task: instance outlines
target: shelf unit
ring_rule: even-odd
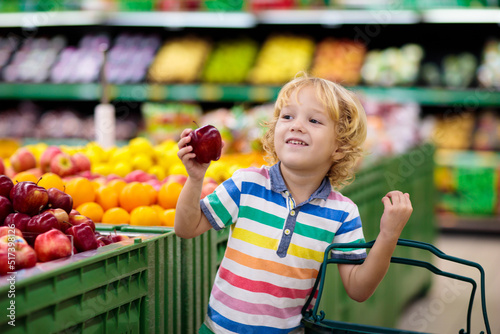
[[[132,101],[139,102],[172,100],[176,101],[227,102],[266,102],[274,100],[279,92],[280,86],[219,85],[215,84],[174,84],[164,85],[143,83],[145,84],[108,85],[108,97],[114,101]],[[360,96],[381,101],[406,103],[413,102],[428,106],[447,106],[451,105],[483,107],[494,107],[500,105],[500,92],[482,88],[453,89],[425,87],[382,87],[354,86],[348,88],[358,93]],[[102,97],[102,86],[96,83],[80,84],[46,84],[0,83],[0,99],[70,100],[97,101]]]

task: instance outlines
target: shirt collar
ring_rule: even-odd
[[[274,165],[270,167],[270,173],[271,189],[276,192],[281,193],[288,190],[284,181],[283,177],[281,173],[280,166],[281,162],[279,162]],[[317,198],[321,199],[326,200],[331,192],[332,188],[330,183],[328,177],[325,177],[322,182],[318,189],[311,195],[309,201]]]

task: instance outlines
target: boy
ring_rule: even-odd
[[[204,176],[209,164],[195,163],[189,136],[190,129],[184,130],[181,136],[178,155],[184,164],[189,176],[179,197],[175,220],[175,233],[182,238],[194,238],[212,228],[218,229],[232,227],[225,255],[216,277],[210,298],[206,320],[199,333],[301,333],[301,309],[310,293],[322,261],[325,248],[332,242],[365,242],[357,206],[337,191],[353,177],[353,168],[361,154],[361,147],[366,137],[366,118],[362,107],[355,95],[339,85],[329,81],[304,75],[286,84],[278,95],[273,118],[263,139],[263,145],[273,165],[240,170],[203,200],[199,201]],[[356,301],[364,301],[372,294],[386,273],[398,239],[412,211],[409,195],[392,190],[383,198],[384,212],[381,218],[379,235],[369,254],[359,249],[334,251],[334,256],[352,259],[367,258],[362,265],[339,264],[338,268],[344,286],[349,296]]]

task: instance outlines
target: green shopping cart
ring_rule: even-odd
[[[302,312],[303,316],[302,322],[305,327],[305,333],[311,333],[324,334],[328,333],[337,334],[357,334],[364,333],[368,334],[378,333],[382,334],[391,333],[397,333],[402,334],[411,333],[415,334],[420,332],[408,331],[396,329],[337,321],[325,319],[325,312],[318,310],[325,281],[326,266],[329,264],[337,264],[341,263],[352,264],[361,264],[364,260],[348,260],[331,258],[330,256],[332,249],[345,248],[371,248],[375,241],[355,245],[351,244],[334,243],[328,246],[325,251],[324,260],[311,294],[303,308]],[[446,254],[431,244],[412,240],[403,239],[399,239],[398,246],[412,247],[422,249],[430,252],[436,256],[442,259],[478,269],[480,274],[480,289],[482,310],[485,328],[487,334],[491,334],[486,308],[485,293],[485,278],[484,269],[477,263],[450,256]],[[471,334],[471,317],[474,299],[477,288],[477,284],[475,280],[469,277],[443,271],[428,262],[412,259],[397,257],[392,257],[390,262],[426,268],[434,274],[470,283],[472,287],[467,313],[467,318],[466,329],[461,329],[458,334]],[[312,309],[308,310],[316,291],[318,291],[316,301]],[[479,333],[484,334],[484,330]]]

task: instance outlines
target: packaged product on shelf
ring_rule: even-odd
[[[7,65],[10,60],[12,54],[17,50],[19,42],[17,39],[13,38],[4,37],[0,37],[0,73],[2,72],[3,68]]]
[[[145,130],[147,134],[153,141],[158,143],[170,139],[177,141],[183,129],[196,127],[195,122],[199,123],[202,112],[200,105],[184,103],[168,103],[164,104],[160,103],[144,103],[141,108],[141,112],[145,123]]]
[[[23,41],[20,49],[15,52],[11,61],[3,70],[3,79],[7,82],[30,82],[39,83],[47,81],[50,75],[50,71],[57,59],[60,52],[66,45],[66,38],[61,36],[56,36],[50,39],[42,37],[38,38],[28,38]]]
[[[376,160],[382,157],[397,155],[402,154],[421,143],[422,139],[420,132],[420,106],[415,103],[397,104],[399,103],[384,103],[366,99],[363,103],[367,116],[368,128],[367,135],[367,139],[364,147],[368,154],[366,160]]]
[[[177,82],[184,83],[191,83],[197,81],[200,75],[207,56],[211,48],[211,44],[206,40],[202,38],[194,36],[185,36],[176,38],[166,41],[160,49],[149,69],[148,74],[149,80],[160,83],[173,83]]]
[[[89,35],[84,36],[80,41],[77,47],[71,46],[64,48],[61,52],[57,62],[51,69],[50,78],[53,83],[87,83],[96,82],[99,78],[99,74],[101,70],[104,59],[104,55],[102,49],[102,45],[110,45],[110,40],[108,36],[103,34],[99,35]]]
[[[249,71],[253,65],[258,51],[258,44],[253,40],[246,37],[241,39],[219,41],[215,46],[207,61],[203,74],[202,81],[208,83],[233,83],[237,84],[245,81]]]
[[[500,117],[497,111],[493,110],[485,110],[478,116],[477,125],[473,135],[472,149],[477,150],[500,150]]]
[[[496,89],[500,89],[500,40],[492,39],[487,42],[485,46],[483,51],[482,60],[477,72],[477,76],[479,83],[482,87],[491,87]]]
[[[417,81],[420,69],[420,64],[423,58],[424,54],[423,48],[419,45],[415,44],[407,44],[399,48],[393,47],[383,50],[372,50],[367,53],[365,61],[362,68],[361,73],[364,82],[370,85],[385,86],[408,85],[413,85]]]
[[[318,43],[315,54],[312,69],[312,74],[316,76],[336,82],[340,82],[345,85],[356,85],[360,80],[360,73],[366,53],[366,46],[359,42],[347,39],[337,39],[328,37]]]
[[[273,35],[267,38],[259,52],[254,68],[250,71],[248,81],[253,84],[272,84],[277,85],[282,84],[295,76],[298,72],[309,70],[311,64],[315,46],[314,42],[309,36],[287,35]]]
[[[435,63],[426,63],[422,65],[422,78],[425,83],[430,86],[445,86],[451,88],[464,88],[469,87],[475,78],[475,74],[477,69],[477,60],[475,56],[468,52],[464,52],[459,54],[448,54],[442,59],[441,68]]]
[[[425,122],[434,121],[434,126],[432,131],[430,140],[434,143],[436,147],[441,148],[464,150],[471,148],[472,137],[474,129],[475,121],[474,115],[470,112],[464,112],[460,113],[448,114],[436,116],[427,116],[428,120]]]
[[[155,35],[146,35],[122,33],[117,37],[107,55],[106,74],[108,82],[117,84],[130,83],[136,83],[144,81],[149,67],[161,42],[160,38]]]

